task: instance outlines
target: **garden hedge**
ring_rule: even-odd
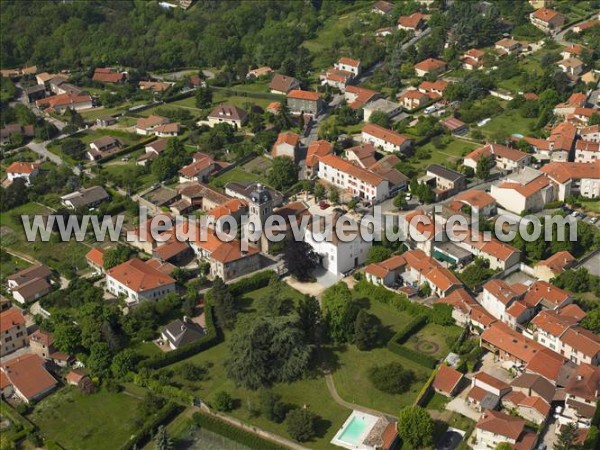
[[[205,328],[207,333],[204,337],[197,341],[184,346],[178,349],[170,351],[142,361],[137,366],[141,368],[158,369],[167,366],[188,358],[217,344],[221,341],[221,336],[214,324],[214,320],[212,308],[209,304],[205,302]]]
[[[419,315],[403,326],[390,340],[387,345],[388,349],[393,352],[429,369],[434,369],[437,363],[436,359],[408,348],[403,345],[409,336],[413,334],[421,328],[427,323],[427,316],[423,315]]]
[[[281,445],[269,440],[267,440],[254,433],[241,429],[215,416],[200,412],[195,412],[192,417],[194,423],[200,427],[225,437],[240,444],[244,445],[250,448],[258,450],[287,450],[287,447]]]
[[[147,442],[149,442],[157,428],[173,419],[180,412],[182,408],[175,403],[169,401],[162,409],[158,411],[155,417],[143,424],[139,431],[134,434],[127,443],[122,446],[120,450],[131,450],[143,447]]]
[[[271,270],[266,270],[244,278],[236,282],[229,285],[229,290],[232,295],[236,297],[249,292],[266,287],[269,283],[272,277],[276,276],[276,272]]]

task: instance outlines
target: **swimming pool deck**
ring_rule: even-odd
[[[359,411],[353,409],[353,411],[330,442],[334,445],[352,450],[370,450],[375,448],[373,445],[363,444],[373,429],[383,417],[374,415]],[[350,428],[358,426],[362,427],[359,431],[355,432]]]

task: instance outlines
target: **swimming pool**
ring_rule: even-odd
[[[336,434],[331,443],[338,446],[350,449],[369,449],[372,447],[363,444],[363,442],[373,427],[377,422],[379,418],[375,416],[357,411],[353,411]]]

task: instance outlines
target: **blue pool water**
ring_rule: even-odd
[[[349,444],[354,445],[359,444],[358,440],[362,435],[367,427],[367,423],[359,417],[353,417],[343,431],[339,436],[338,439]]]

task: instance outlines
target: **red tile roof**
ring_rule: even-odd
[[[546,259],[538,262],[535,266],[544,266],[549,268],[551,272],[557,275],[563,272],[577,261],[568,251],[561,251]]]
[[[599,398],[600,388],[600,367],[594,366],[584,363],[579,365],[574,375],[566,387],[566,392],[570,395],[586,399],[594,402]]]
[[[3,333],[18,325],[25,325],[25,319],[21,311],[14,307],[12,307],[0,313],[0,333]]]
[[[557,11],[544,7],[539,9],[532,14],[534,18],[535,18],[544,22],[548,23],[558,15],[560,15],[561,14]]]
[[[39,169],[40,165],[39,163],[21,162],[12,162],[6,170],[7,173],[22,174],[30,174],[35,171]]]
[[[437,59],[431,58],[422,61],[416,64],[413,68],[429,72],[433,70],[442,69],[446,67],[446,62]]]
[[[366,267],[365,272],[370,273],[377,277],[382,278],[388,275],[392,271],[404,266],[406,262],[405,258],[401,255],[395,255],[381,262],[371,264]]]
[[[558,307],[568,300],[570,296],[567,292],[547,282],[540,280],[536,280],[530,287],[523,300],[528,304],[532,306],[536,306],[542,302],[546,302],[555,307]]]
[[[44,98],[45,99],[36,100],[36,106],[42,108],[47,106],[48,109],[53,109],[57,107],[68,106],[72,106],[81,103],[92,102],[91,96],[86,94],[76,95],[66,93],[62,94]]]
[[[106,83],[117,83],[123,80],[125,75],[121,73],[116,72],[109,68],[96,68],[94,74],[92,78],[95,81]]]
[[[491,410],[485,410],[476,426],[476,428],[509,438],[513,440],[517,440],[523,431],[525,426],[525,420],[499,412]]]
[[[454,197],[454,200],[467,204],[470,206],[480,208],[478,209],[484,208],[495,203],[495,199],[487,193],[479,190],[473,189],[474,190],[465,191],[461,192]]]
[[[28,354],[26,355],[14,358],[4,363],[1,368],[10,382],[23,396],[29,400],[33,399],[56,386],[57,382],[45,368],[43,358],[34,354]]]
[[[287,94],[288,98],[304,100],[307,100],[316,101],[320,99],[320,95],[318,92],[298,90],[292,90]]]
[[[579,353],[581,353],[587,357],[593,359],[600,353],[600,336],[590,331],[580,327],[573,327],[566,330],[564,334],[560,338],[563,343],[568,345],[574,349]]]
[[[508,384],[491,375],[486,372],[479,372],[473,375],[473,379],[480,381],[500,391],[510,390],[512,388]]]
[[[592,163],[564,162],[550,162],[543,166],[540,170],[558,183],[565,183],[571,180],[587,178],[594,179],[600,179],[600,159]]]
[[[424,21],[426,17],[425,15],[419,12],[416,12],[408,16],[400,16],[397,22],[400,26],[407,28],[416,29],[422,21]]]
[[[403,254],[404,258],[406,259],[407,265],[416,270],[442,291],[446,291],[453,286],[461,286],[462,284],[452,272],[445,268],[438,262],[434,259],[428,256],[420,250],[409,250]]]
[[[463,378],[463,374],[455,369],[444,364],[442,364],[433,382],[434,389],[438,390],[446,394],[450,395],[459,383]]]
[[[530,372],[538,374],[550,381],[556,383],[558,379],[563,366],[564,366],[565,359],[557,353],[549,349],[545,348],[534,355],[527,364],[526,367],[527,372]]]
[[[362,128],[362,132],[398,146],[402,146],[408,141],[412,140],[410,137],[397,133],[396,132],[372,123],[368,123]]]
[[[171,285],[175,283],[174,279],[137,258],[134,258],[110,269],[107,273],[109,276],[136,292],[143,292],[163,286]]]
[[[505,306],[518,297],[518,293],[513,290],[511,286],[502,280],[498,279],[493,279],[488,281],[483,285],[483,289],[491,294],[496,299],[505,305]]]
[[[338,170],[351,175],[364,182],[373,186],[377,186],[385,180],[383,178],[370,171],[354,165],[347,161],[332,154],[331,154],[320,157],[320,163],[334,168]]]
[[[103,249],[99,247],[93,247],[86,255],[86,260],[97,266],[102,267],[103,267],[104,262],[103,257],[104,259],[104,249]]]
[[[358,60],[346,57],[342,57],[339,59],[339,63],[345,65],[351,66],[354,67],[358,67],[360,64],[360,60]]]
[[[527,153],[498,144],[488,144],[475,150],[465,156],[465,159],[470,159],[477,161],[484,156],[496,156],[516,162],[523,160],[529,156]]]
[[[527,363],[532,359],[535,354],[542,350],[543,346],[512,329],[503,323],[495,322],[480,335],[482,340],[507,353],[517,359]]]
[[[306,166],[311,168],[317,165],[320,157],[333,153],[333,145],[327,141],[323,140],[318,140],[311,143],[308,148],[307,153],[306,162]]]
[[[584,311],[577,305],[573,303],[562,308],[557,312],[561,316],[571,318],[579,322],[584,319],[588,314]]]

